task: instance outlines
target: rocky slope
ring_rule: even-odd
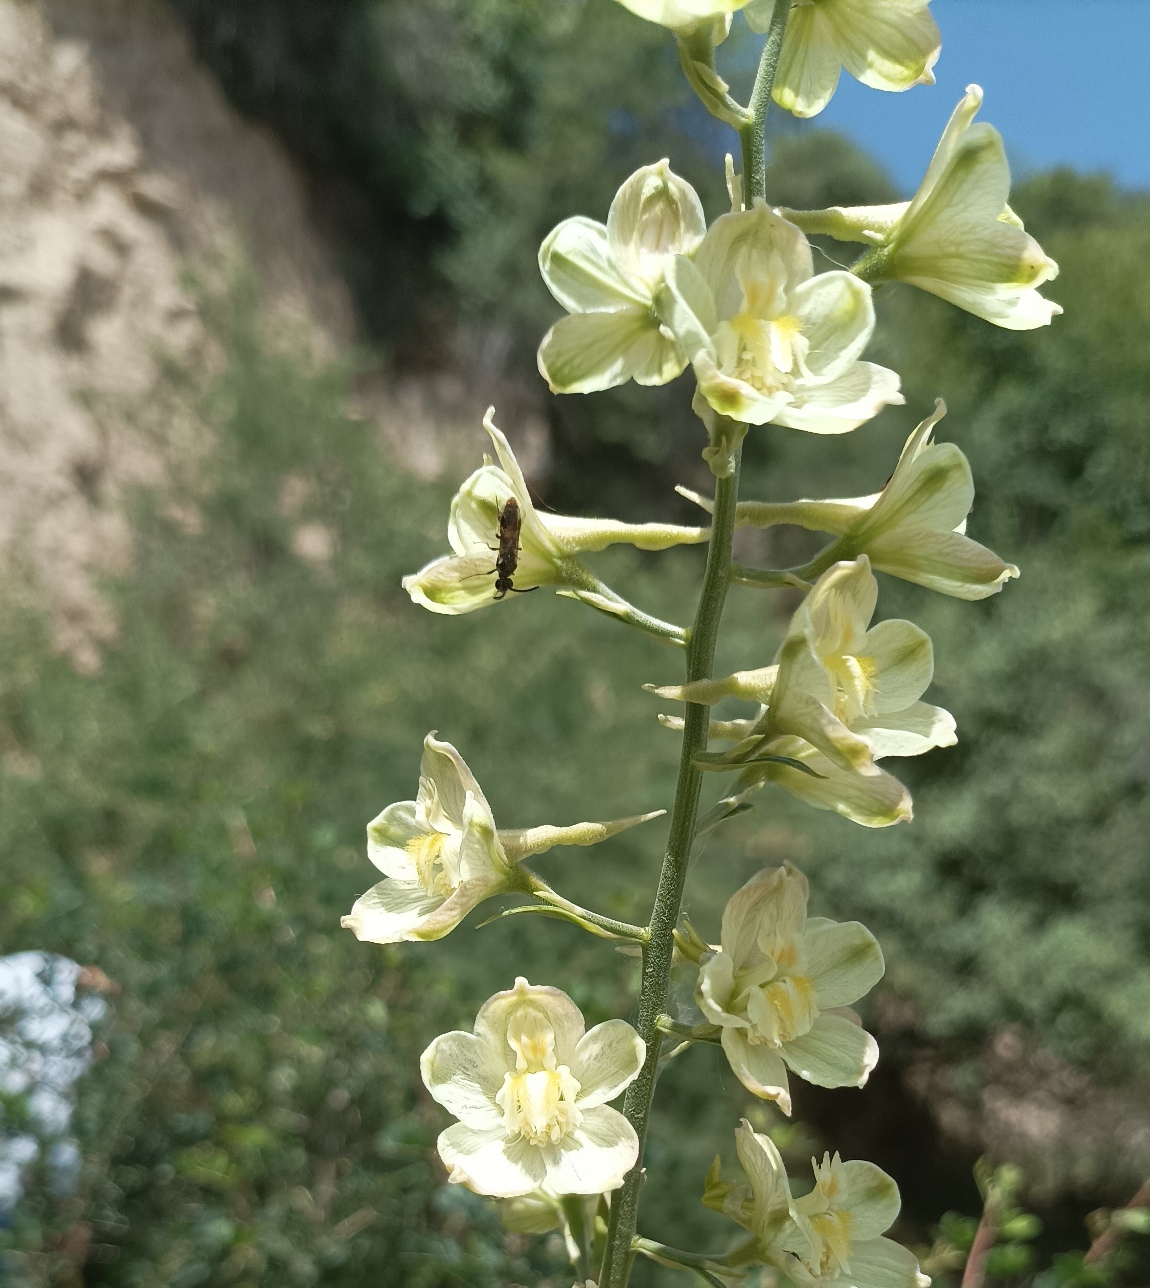
[[[320,344],[336,347],[351,338],[349,299],[309,221],[304,184],[277,142],[239,118],[194,58],[182,26],[158,0],[0,0],[0,557],[22,560],[49,592],[57,642],[84,668],[98,665],[97,643],[115,627],[94,583],[130,558],[130,537],[119,507],[126,486],[154,475],[165,453],[196,434],[193,424],[144,423],[139,413],[157,376],[157,354],[193,352],[201,336],[194,303],[182,284],[188,263],[209,263],[240,244],[260,269],[272,306],[307,320]]]

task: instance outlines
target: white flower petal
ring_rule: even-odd
[[[643,385],[663,385],[680,374],[686,364],[675,342],[664,334],[651,308],[634,307],[610,313],[579,313],[560,319],[545,336],[538,353],[539,370],[554,393],[587,393],[610,389],[632,379]]]
[[[785,1166],[777,1148],[767,1135],[755,1133],[747,1121],[743,1119],[735,1132],[736,1148],[740,1163],[749,1181],[752,1197],[752,1206],[748,1229],[765,1243],[769,1243],[793,1211]]]
[[[429,894],[416,882],[385,879],[357,899],[350,913],[341,919],[341,926],[351,930],[360,941],[384,944],[397,943],[412,939],[417,931],[444,903],[443,896]]]
[[[607,237],[612,257],[629,279],[637,278],[652,287],[660,284],[667,261],[675,255],[690,255],[697,249],[706,232],[706,220],[700,200],[691,185],[671,171],[667,160],[643,167],[624,182],[612,202],[607,221]]]
[[[724,909],[721,933],[723,951],[732,961],[737,972],[749,962],[762,959],[763,952],[777,958],[791,949],[802,938],[806,922],[809,887],[805,876],[789,864],[760,871],[731,896]]]
[[[773,91],[774,101],[800,118],[810,118],[820,113],[833,97],[841,73],[841,63],[834,29],[822,5],[793,7],[788,24]]]
[[[877,716],[856,722],[855,729],[869,744],[875,759],[891,756],[911,756],[923,754],[936,747],[953,746],[957,741],[955,720],[947,710],[922,702],[916,702],[902,711]]]
[[[734,961],[726,951],[712,954],[702,961],[696,987],[696,1001],[705,1018],[712,1024],[746,1028],[747,1022],[729,1011],[734,991]]]
[[[993,551],[958,533],[942,533],[913,530],[884,535],[867,544],[875,567],[891,575],[964,600],[980,600],[1000,591],[1007,580],[1020,576],[1018,568],[1001,560]]]
[[[479,1194],[501,1198],[511,1198],[528,1194],[540,1187],[548,1175],[542,1151],[521,1137],[509,1138],[502,1127],[488,1131],[477,1131],[461,1122],[448,1127],[438,1138],[437,1147],[441,1158],[448,1170],[450,1182],[464,1184]]]
[[[459,848],[459,873],[461,882],[486,882],[494,888],[501,887],[509,874],[510,866],[496,830],[490,810],[485,801],[478,800],[469,792],[464,812],[463,831]]]
[[[536,1010],[555,1033],[555,1063],[570,1066],[577,1046],[585,1031],[584,1016],[568,995],[553,986],[531,986],[524,977],[518,977],[512,989],[497,993],[482,1005],[475,1022],[475,1033],[493,1046],[495,1050],[507,1053],[508,1061],[514,1062],[507,1039],[508,1025],[515,1016],[525,1008]]]
[[[901,527],[918,531],[954,532],[966,519],[974,503],[974,487],[969,462],[958,447],[951,443],[938,443],[922,448],[910,461],[902,457],[889,483],[858,530],[861,540],[870,540]]]
[[[557,1146],[543,1148],[546,1161],[546,1186],[556,1194],[606,1194],[620,1187],[626,1174],[634,1167],[638,1157],[638,1139],[633,1129],[621,1113],[602,1105],[584,1112],[582,1122]]]
[[[429,780],[435,784],[438,808],[443,813],[441,818],[460,831],[465,827],[469,796],[477,802],[489,826],[494,830],[494,822],[489,805],[475,777],[458,751],[452,744],[435,738],[432,732],[425,737],[420,769],[420,780]],[[440,826],[440,820],[429,814],[429,821],[434,826]]]
[[[645,1044],[633,1027],[624,1020],[614,1019],[595,1026],[580,1039],[570,1067],[573,1075],[581,1085],[576,1104],[582,1110],[604,1104],[616,1098],[637,1076],[645,1058]]]
[[[867,632],[860,657],[868,659],[874,670],[874,689],[872,697],[875,712],[879,715],[901,711],[916,702],[930,685],[934,674],[933,647],[929,636],[918,627],[907,621],[892,619],[880,623]]]
[[[748,0],[620,0],[624,7],[641,17],[676,31],[686,31],[697,25],[700,21],[733,13],[746,4]]]
[[[830,379],[842,375],[860,358],[874,332],[875,318],[871,288],[850,272],[833,271],[820,274],[799,285],[791,294],[790,301],[793,312],[803,322],[803,333],[810,346],[806,359],[807,367],[815,378]]]
[[[874,936],[858,922],[838,923],[821,918],[808,921],[805,939],[808,973],[816,992],[819,1008],[824,1011],[851,1004],[869,992],[882,978],[885,966],[880,946]]]
[[[369,860],[386,875],[401,881],[413,881],[416,877],[415,866],[406,848],[408,843],[427,834],[428,826],[417,819],[415,801],[402,801],[388,806],[367,826],[367,851]]]
[[[769,749],[778,754],[801,760],[822,777],[816,778],[784,765],[774,764],[763,767],[757,777],[777,784],[795,796],[818,808],[834,811],[860,825],[874,828],[890,826],[910,819],[913,815],[910,793],[898,780],[876,766],[852,771],[842,769],[798,739],[781,739]]]
[[[918,1261],[909,1250],[885,1237],[857,1242],[851,1249],[849,1274],[842,1274],[833,1282],[836,1288],[922,1288],[926,1281],[919,1271]]]
[[[453,1031],[437,1037],[422,1054],[420,1065],[421,1076],[425,1086],[435,1100],[468,1127],[478,1131],[492,1131],[502,1127],[503,1116],[494,1100],[503,1083],[506,1067],[489,1045],[472,1033]]]
[[[492,556],[473,555],[464,557],[449,555],[434,559],[418,572],[404,577],[401,584],[415,603],[439,615],[463,615],[493,603],[495,572]]]
[[[621,272],[611,251],[607,227],[582,216],[563,220],[545,239],[539,251],[539,267],[545,282],[554,297],[571,313],[612,311],[650,304],[649,292]]]
[[[821,1013],[808,1033],[783,1045],[781,1054],[788,1067],[805,1080],[819,1086],[833,1088],[864,1085],[878,1058],[878,1047],[873,1037],[857,1024],[838,1014]]]
[[[836,1199],[836,1207],[850,1213],[852,1220],[852,1239],[860,1243],[878,1238],[888,1230],[899,1214],[901,1203],[898,1187],[892,1178],[880,1168],[869,1162],[852,1160],[841,1164],[846,1181],[845,1195]]]
[[[927,6],[930,0],[824,0],[829,18],[834,28],[843,65],[850,74],[868,87],[890,91],[903,91],[915,85],[934,83],[932,71],[942,46],[939,29]]]
[[[779,275],[790,291],[813,276],[813,256],[806,238],[799,229],[777,215],[760,200],[751,210],[721,215],[710,227],[693,261],[714,297],[718,319],[730,318],[742,308],[744,291],[739,276],[756,277],[758,265]]]
[[[724,1028],[722,1034],[722,1046],[732,1070],[746,1089],[758,1097],[775,1101],[784,1114],[790,1115],[792,1107],[786,1068],[780,1055],[769,1046],[749,1044],[744,1029]]]
[[[804,388],[802,398],[783,408],[775,417],[775,423],[808,432],[827,435],[849,432],[872,418],[886,405],[902,405],[906,401],[900,391],[901,382],[897,373],[869,362],[857,362],[843,374],[826,383]]]
[[[878,584],[870,569],[870,561],[865,554],[854,560],[839,561],[824,572],[794,618],[788,634],[803,632],[816,656],[824,657],[833,652],[850,652],[863,646],[869,624],[877,606]]]
[[[843,771],[865,771],[871,764],[873,756],[868,742],[853,731],[821,703],[801,693],[789,692],[775,707],[772,717],[773,724],[778,733],[803,739]]]

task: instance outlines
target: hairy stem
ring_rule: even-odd
[[[620,1190],[614,1193],[598,1288],[626,1288],[633,1259],[639,1196],[644,1177],[643,1152],[660,1060],[661,1036],[658,1023],[666,1008],[674,940],[698,818],[703,773],[695,759],[707,749],[710,707],[688,702],[669,835],[644,949],[637,1027],[647,1049],[645,1064],[625,1095],[624,1113],[639,1138],[639,1158]],[[704,578],[694,624],[686,647],[687,683],[711,678],[722,611],[731,582],[732,542],[735,528],[741,460],[741,443],[732,449],[730,474],[716,479],[712,527]],[[746,200],[765,199],[765,118],[769,105],[790,6],[786,0],[777,4],[759,67],[750,107],[753,117],[751,124],[740,132]]]
[[[658,1022],[665,1009],[674,939],[695,831],[703,774],[693,761],[707,746],[709,707],[687,703],[682,748],[669,836],[645,946],[637,1028],[647,1047],[646,1061],[637,1079],[629,1086],[623,1110],[640,1139],[640,1160],[614,1197],[599,1288],[624,1288],[628,1278],[642,1177],[642,1154],[656,1078],[661,1043]],[[720,620],[730,580],[731,551],[739,477],[738,466],[730,477],[717,480],[713,529],[701,595],[687,651],[687,680],[710,679]]]
[[[743,159],[744,187],[744,200],[749,208],[757,198],[765,199],[765,124],[781,53],[785,31],[791,8],[790,0],[777,0],[759,65],[749,107],[753,119],[740,130]]]

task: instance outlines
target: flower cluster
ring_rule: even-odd
[[[675,1250],[636,1234],[643,1140],[660,1067],[691,1042],[718,1046],[744,1088],[790,1115],[792,1077],[826,1088],[863,1087],[879,1057],[878,1043],[851,1007],[881,981],[885,961],[875,937],[861,924],[808,916],[808,880],[790,864],[760,872],[728,899],[716,945],[678,918],[695,837],[759,802],[767,784],[864,827],[887,827],[912,817],[910,792],[880,762],[953,745],[957,729],[951,713],[925,699],[934,677],[933,643],[908,620],[876,620],[880,572],[970,602],[998,593],[1019,571],[966,533],[975,493],[969,461],[955,443],[935,441],[942,403],[910,435],[885,487],[868,497],[780,502],[739,501],[739,461],[745,435],[769,426],[831,436],[851,432],[904,399],[898,374],[865,358],[876,327],[875,284],[908,282],[1006,329],[1048,325],[1060,310],[1038,292],[1058,271],[1008,206],[1010,176],[1000,135],[975,119],[983,94],[972,86],[953,116],[917,194],[902,205],[795,212],[767,202],[760,142],[770,101],[804,118],[824,109],[845,69],[865,85],[893,92],[932,82],[941,39],[927,0],[620,0],[631,12],[673,31],[685,75],[707,109],[740,132],[744,174],[727,167],[731,209],[708,223],[697,192],[663,160],[638,170],[620,186],[603,223],[580,216],[561,221],[539,249],[540,274],[562,311],[539,345],[538,368],[554,394],[595,393],[627,383],[665,385],[690,369],[715,497],[678,489],[708,513],[708,527],[557,515],[536,502],[509,443],[489,413],[483,422],[495,453],[464,481],[450,506],[448,552],[402,581],[413,602],[437,614],[462,615],[545,586],[687,653],[688,680],[647,689],[688,709],[659,719],[684,738],[658,897],[649,926],[635,926],[570,902],[524,862],[557,846],[598,844],[665,811],[597,823],[501,830],[476,779],[454,746],[427,735],[416,799],[389,805],[368,827],[368,856],[384,878],[358,899],[343,924],[363,940],[382,944],[440,939],[493,896],[525,900],[499,915],[539,912],[587,930],[644,960],[637,1026],[616,1018],[590,1028],[568,994],[521,979],[483,1004],[471,1030],[443,1033],[424,1052],[420,1069],[429,1094],[457,1120],[440,1134],[437,1149],[451,1181],[504,1201],[508,1225],[528,1233],[561,1229],[582,1284],[624,1288],[635,1253],[720,1283],[759,1265],[800,1288],[926,1288],[913,1254],[885,1237],[900,1210],[897,1186],[875,1165],[828,1155],[814,1165],[814,1188],[795,1199],[776,1145],[744,1122],[735,1135],[745,1181],[724,1182],[716,1159],[702,1201],[732,1218],[749,1238],[714,1257]],[[706,543],[709,549],[696,618],[690,628],[653,618],[602,583],[585,560],[618,542],[649,552]],[[734,586],[800,592],[781,640],[764,613],[762,651],[750,668],[715,678],[714,657],[724,599]],[[733,563],[733,530],[788,524],[827,535],[826,545],[802,568],[754,569]],[[714,62],[738,12],[767,39],[751,106],[736,103]],[[858,242],[866,249],[853,268],[816,272],[810,235]],[[673,967],[692,971],[696,1007],[678,1019],[666,1014]],[[720,804],[700,818],[701,783],[706,772],[729,776]],[[753,706],[724,720],[710,710],[727,699]],[[609,1107],[626,1090],[623,1114]]]

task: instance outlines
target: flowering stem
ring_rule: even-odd
[[[639,1140],[639,1160],[612,1198],[610,1218],[598,1288],[626,1288],[634,1255],[639,1194],[644,1178],[643,1153],[662,1046],[658,1021],[665,1012],[674,942],[691,851],[696,833],[703,772],[696,764],[696,757],[707,750],[710,707],[688,702],[669,836],[644,948],[637,1028],[646,1045],[646,1058],[640,1073],[627,1090],[623,1109]],[[696,617],[686,644],[687,683],[711,678],[721,617],[731,580],[732,544],[736,521],[742,442],[732,448],[729,474],[716,478],[711,538]],[[765,118],[769,106],[790,4],[777,3],[751,98],[752,123],[740,132],[747,201],[765,197]]]
[[[745,201],[749,208],[757,198],[765,199],[765,122],[772,94],[791,6],[789,0],[783,0],[775,4],[749,105],[752,120],[740,130],[743,159]]]
[[[637,1028],[647,1047],[647,1057],[638,1077],[628,1088],[623,1110],[640,1139],[640,1160],[613,1199],[603,1266],[599,1281],[600,1288],[624,1288],[628,1279],[636,1223],[639,1191],[643,1180],[642,1153],[659,1062],[660,1040],[658,1022],[665,1009],[674,939],[697,820],[703,772],[695,766],[695,757],[707,747],[709,707],[687,703],[681,756],[669,837],[644,951],[642,984]],[[710,679],[720,620],[730,580],[731,550],[738,490],[739,458],[731,476],[717,480],[713,529],[699,605],[687,650],[687,680]]]

